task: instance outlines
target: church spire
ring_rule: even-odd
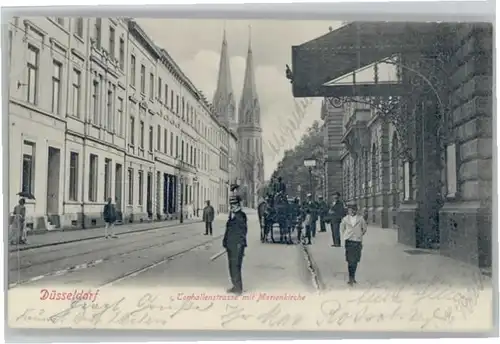
[[[240,125],[253,125],[256,127],[260,127],[260,106],[256,89],[255,77],[252,48],[251,43],[251,28],[249,25],[249,40],[244,81],[243,90],[241,96],[239,107],[239,121]]]
[[[214,96],[213,104],[218,117],[224,123],[236,131],[235,106],[236,108],[233,92],[230,68],[227,42],[226,35],[225,22],[224,24],[223,36],[222,43],[217,86]]]

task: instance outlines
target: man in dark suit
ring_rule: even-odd
[[[327,203],[324,199],[322,195],[318,196],[318,203],[317,201],[318,208],[318,212],[320,224],[320,232],[326,232],[326,228],[325,217],[326,217],[328,212],[328,208],[329,208]]]
[[[328,221],[331,227],[332,235],[333,242],[332,247],[341,247],[340,228],[340,224],[342,220],[346,213],[344,202],[340,198],[340,193],[336,192],[333,197],[333,201],[328,214]]]
[[[230,278],[233,286],[228,291],[228,292],[240,295],[243,290],[241,271],[244,252],[247,245],[247,217],[241,208],[241,198],[238,196],[230,196],[230,215],[226,224],[226,228],[223,241],[223,246],[227,252]]]
[[[209,200],[206,201],[206,206],[203,210],[203,220],[205,224],[205,234],[203,235],[213,235],[212,223],[213,223],[215,214],[214,209],[211,205]]]

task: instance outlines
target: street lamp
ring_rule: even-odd
[[[308,160],[304,160],[304,166],[307,167],[308,167],[309,173],[309,178],[311,194],[314,194],[313,188],[312,177],[312,168],[316,166],[316,160],[312,159],[306,159]]]

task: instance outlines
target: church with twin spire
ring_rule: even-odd
[[[238,107],[236,110],[236,100],[233,91],[226,33],[224,29],[222,44],[217,87],[214,94],[213,105],[218,119],[237,135],[238,141],[238,160],[237,164],[241,195],[245,206],[256,208],[258,201],[258,191],[264,184],[264,165],[262,143],[262,133],[259,100],[256,87],[254,65],[250,34],[246,62],[246,66],[242,92],[240,98]]]

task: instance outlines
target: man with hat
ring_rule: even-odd
[[[241,208],[241,197],[237,195],[230,196],[230,211],[229,218],[226,224],[226,228],[223,240],[223,246],[227,252],[230,278],[233,286],[227,291],[231,293],[241,294],[243,290],[241,271],[242,267],[242,263],[244,255],[244,251],[247,245],[247,217]]]
[[[312,194],[308,193],[305,201],[303,204],[303,212],[305,215],[305,219],[304,224],[306,231],[306,238],[307,240],[306,245],[310,245],[311,243],[311,236],[314,236],[313,229],[314,224],[315,226],[315,218],[314,220],[315,212],[315,207],[316,209],[315,203],[312,198]]]
[[[332,236],[332,247],[341,247],[340,228],[340,224],[343,218],[346,214],[346,211],[344,203],[340,198],[340,193],[336,191],[333,197],[333,201],[328,212],[327,218],[331,228]]]
[[[349,202],[347,206],[348,212],[346,216],[342,220],[340,228],[344,241],[345,249],[345,256],[348,267],[349,278],[348,283],[350,285],[356,284],[356,271],[361,258],[362,244],[362,240],[367,231],[367,225],[363,217],[357,213],[357,205],[353,202]]]
[[[317,205],[320,224],[320,232],[326,232],[326,224],[325,219],[327,215],[328,211],[328,206],[322,195],[319,195]]]

